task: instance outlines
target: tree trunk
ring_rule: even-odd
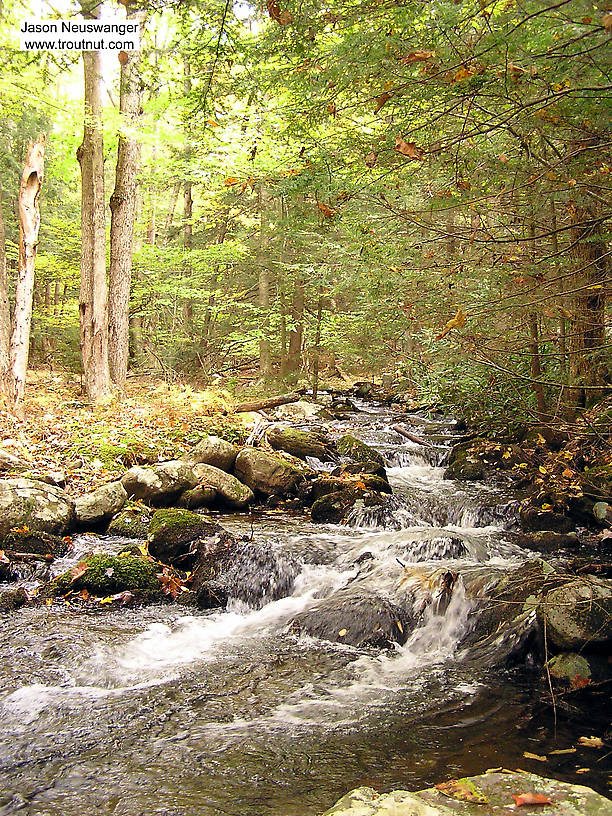
[[[269,240],[268,229],[268,217],[265,190],[261,182],[259,190],[260,228],[260,243],[258,283],[258,303],[261,314],[261,329],[262,333],[259,343],[259,365],[260,375],[264,380],[269,378],[271,374],[270,340],[268,335],[269,327],[270,285],[270,276],[268,264],[268,244]]]
[[[548,412],[543,386],[541,381],[542,373],[539,349],[539,342],[538,321],[536,313],[530,313],[528,319],[529,323],[530,339],[528,345],[530,356],[530,371],[532,379],[531,386],[536,398],[537,410],[538,419],[542,422],[546,422]]]
[[[172,227],[176,205],[180,189],[180,181],[176,181],[171,192],[171,193],[164,229],[162,241],[163,246],[167,245]]]
[[[285,373],[294,372],[299,370],[301,366],[301,362],[303,334],[304,308],[305,304],[304,287],[302,279],[298,275],[294,282],[293,296],[291,310],[292,327],[289,333],[289,340],[288,351],[285,368]]]
[[[15,306],[10,348],[10,360],[12,393],[11,398],[13,410],[18,414],[24,394],[29,351],[34,285],[34,271],[40,221],[39,200],[44,174],[44,159],[45,135],[40,135],[36,142],[30,141],[21,178],[18,202],[19,224],[19,250],[18,273],[15,300]]]
[[[83,51],[85,93],[84,133],[82,142],[77,151],[77,156],[81,169],[82,192],[81,197],[81,279],[79,298],[80,336],[84,391],[90,400],[98,401],[112,394],[108,358],[108,295],[106,273],[105,245],[106,241],[105,222],[103,139],[101,121],[102,110],[101,95],[101,51]],[[82,11],[85,18],[98,18],[100,14],[99,4],[89,10],[82,2]]]
[[[571,207],[573,225],[571,235],[575,248],[574,252],[579,269],[574,279],[574,289],[581,289],[574,294],[573,315],[570,348],[570,404],[572,408],[588,406],[603,396],[607,373],[603,353],[605,341],[605,288],[608,270],[607,248],[602,236],[600,226],[591,207]]]
[[[322,312],[323,299],[321,289],[319,289],[318,300],[316,323],[314,351],[312,388],[313,396],[313,401],[316,402],[318,395],[320,356],[320,342],[321,334]]]
[[[109,362],[111,378],[120,389],[124,387],[127,376],[129,348],[129,305],[132,271],[132,264],[137,191],[137,177],[140,165],[140,144],[134,133],[141,111],[141,98],[139,68],[139,51],[126,52],[121,64],[120,95],[121,130],[119,135],[115,183],[115,188],[110,199],[111,219],[110,235],[109,316]],[[128,19],[140,22],[141,30],[145,16],[144,11],[128,15]]]
[[[8,292],[8,285],[4,221],[2,209],[2,189],[0,180],[0,390],[5,397],[9,397],[11,392],[10,385],[10,346],[11,324],[10,308]]]

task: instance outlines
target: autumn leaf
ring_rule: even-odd
[[[71,583],[72,583],[82,576],[89,568],[89,566],[86,561],[81,561],[76,566],[71,569]]]
[[[516,795],[512,795],[516,803],[517,807],[521,806],[536,805],[552,805],[553,803],[549,797],[539,794],[529,792]]]
[[[414,143],[405,141],[401,135],[398,135],[395,140],[394,150],[410,159],[422,161],[424,160],[424,151]]]
[[[325,203],[317,200],[317,206],[319,210],[324,216],[326,218],[331,218],[338,213],[337,211],[330,207]]]
[[[376,106],[373,113],[378,113],[383,106],[393,97],[393,93],[389,92],[384,92],[377,97],[376,98]]]
[[[378,155],[374,152],[372,150],[365,158],[365,162],[366,166],[370,167],[374,167],[376,164],[378,159]]]
[[[214,119],[210,118],[209,117],[206,121],[206,124],[210,125],[212,127],[219,127],[219,125]]]
[[[431,50],[417,50],[412,52],[405,57],[401,58],[400,61],[405,64],[410,64],[421,61],[426,61],[431,58],[435,57],[436,52]]]
[[[447,322],[443,331],[435,337],[436,341],[440,340],[447,336],[452,329],[465,327],[466,319],[466,314],[460,306],[455,316]]]
[[[612,12],[607,12],[609,13],[604,14],[602,18],[602,24],[605,29],[608,33],[612,33]]]
[[[233,186],[239,183],[239,178],[235,177],[229,177],[225,179],[225,185],[229,187]]]
[[[118,59],[119,63],[123,66],[127,64],[129,58],[128,54],[124,51],[119,51],[118,55]]]
[[[334,102],[330,102],[327,107],[327,112],[331,114],[332,115],[336,115],[337,111],[337,110],[336,106]]]
[[[294,21],[294,16],[290,12],[281,9],[277,0],[266,0],[266,6],[269,14],[272,19],[279,23],[279,25],[284,26]]]
[[[488,804],[488,801],[481,791],[477,788],[471,780],[464,779],[462,780],[453,780],[443,783],[438,784],[434,787],[443,794],[451,798],[461,801],[470,802],[478,804]]]
[[[601,748],[604,744],[602,739],[598,737],[592,736],[587,737],[580,737],[578,740],[578,744],[582,746],[594,748]]]

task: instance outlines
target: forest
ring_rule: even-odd
[[[612,781],[612,315],[609,302],[612,200],[612,3],[600,0],[0,0],[0,625],[3,630],[0,759],[0,812],[72,816],[83,812],[191,816],[317,816],[325,812],[369,816],[390,812],[491,814],[543,805],[549,814],[609,813]]]

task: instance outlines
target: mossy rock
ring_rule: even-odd
[[[605,464],[592,467],[584,471],[579,478],[584,494],[588,497],[596,501],[603,501],[612,502],[612,464]]]
[[[17,552],[44,555],[50,554],[56,557],[61,557],[65,555],[68,550],[68,543],[58,536],[52,535],[48,533],[31,531],[26,526],[19,528],[12,528],[4,540],[3,548],[9,550],[13,550]]]
[[[0,593],[0,611],[8,612],[17,610],[27,604],[29,599],[27,593],[21,586],[16,589],[6,590]]]
[[[53,594],[64,594],[70,590],[79,591],[83,589],[96,596],[107,596],[128,590],[137,592],[152,600],[161,596],[161,586],[157,577],[158,567],[155,563],[143,557],[128,555],[117,556],[105,554],[94,554],[85,559],[88,568],[75,581],[70,570],[52,581]]]
[[[382,493],[392,493],[392,490],[387,481],[373,474],[361,473],[342,478],[330,475],[321,476],[311,483],[307,499],[311,503],[312,503],[327,495],[338,492],[357,487],[357,486]]]
[[[266,439],[275,450],[282,450],[301,459],[312,457],[325,461],[334,456],[334,450],[326,433],[319,431],[305,431],[292,428],[274,426],[267,432]]]
[[[123,509],[110,523],[107,531],[109,535],[117,536],[134,539],[146,539],[148,535],[150,522],[152,517],[152,512],[147,508],[142,506]]]
[[[311,509],[311,518],[313,522],[322,523],[341,523],[346,519],[350,511],[360,500],[365,507],[381,506],[385,504],[384,493],[355,486],[347,486],[345,489],[325,495],[315,501]]]
[[[89,455],[95,455],[108,467],[120,465],[126,467],[155,463],[162,458],[171,458],[172,452],[164,450],[157,446],[140,440],[126,440],[117,444],[105,442],[100,444],[97,451],[92,451]]]
[[[149,528],[148,538],[150,555],[166,563],[180,562],[181,566],[186,568],[195,548],[193,544],[202,538],[209,538],[215,535],[219,527],[207,520],[201,515],[185,509],[170,508],[158,510],[154,513]]]
[[[357,438],[349,434],[346,434],[337,441],[337,448],[340,454],[351,458],[359,462],[374,462],[384,467],[384,457],[376,450]]]

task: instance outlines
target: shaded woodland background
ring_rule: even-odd
[[[102,236],[109,278],[110,328],[126,285],[113,275],[109,228],[118,193],[117,152],[132,149],[134,218],[122,227],[133,262],[124,306],[130,334],[115,340],[115,353],[124,355],[130,375],[146,373],[234,387],[258,379],[271,391],[280,384],[387,375],[419,399],[436,399],[467,414],[553,421],[571,418],[607,393],[611,378],[609,285],[611,36],[610,4],[567,0],[546,3],[514,0],[310,2],[268,0],[263,6],[206,1],[80,5],[84,15],[135,14],[144,24],[143,51],[100,59],[100,127],[83,108],[82,55],[66,52],[27,53],[16,50],[15,33],[22,18],[33,16],[30,4],[6,0],[1,8],[0,101],[0,173],[9,297],[13,300],[18,264],[17,194],[29,140],[47,134],[29,364],[83,375],[86,393],[92,364],[83,353],[83,323],[79,329],[79,297],[83,303],[81,172],[75,154],[88,138],[101,139],[103,162],[82,176],[104,185]]]

